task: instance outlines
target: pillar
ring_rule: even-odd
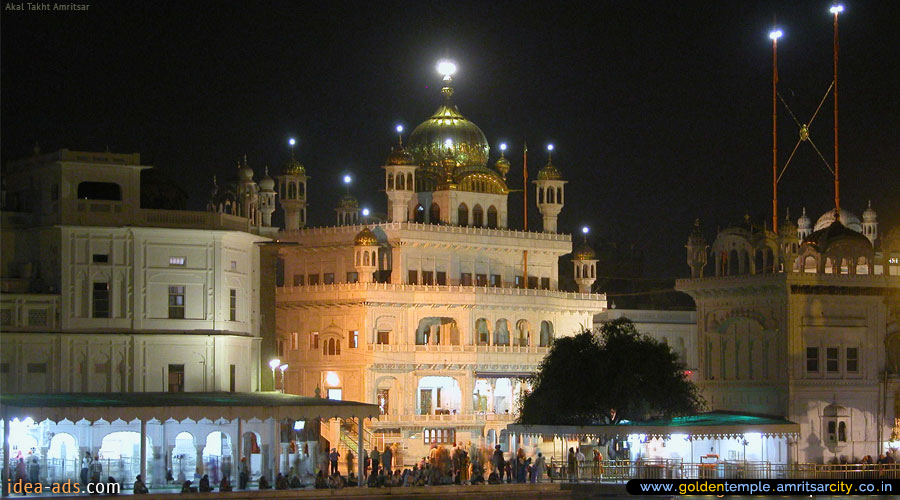
[[[163,457],[164,448],[158,445],[152,447],[153,459],[153,470],[154,474],[151,486],[155,488],[158,487],[162,487],[165,485],[166,469],[166,463],[164,455]],[[148,478],[144,477],[145,485]]]
[[[358,487],[364,487],[366,483],[364,475],[365,471],[364,450],[364,417],[360,416],[358,419],[358,440],[357,467]]]
[[[148,480],[146,467],[147,457],[147,448],[146,444],[147,432],[147,423],[146,419],[140,419],[140,459],[139,466],[142,479],[146,484]]]
[[[11,480],[9,464],[10,444],[9,445],[10,437],[10,420],[7,414],[4,412],[3,419],[3,430],[4,434],[3,443],[3,465],[2,470],[3,474],[2,481],[2,497],[9,497],[9,485],[8,481]]]
[[[280,420],[273,417],[271,445],[270,449],[271,451],[271,456],[270,460],[273,485],[274,487],[274,480],[279,471],[281,456],[281,448],[280,443],[281,439],[280,434]]]
[[[202,476],[205,472],[205,465],[203,462],[203,452],[205,448],[205,444],[201,445],[195,445],[196,452],[196,456],[195,460],[197,472]]]
[[[48,461],[49,445],[48,441],[48,446],[40,447],[41,453],[41,470],[44,474],[45,478],[48,483],[52,481],[49,474]]]

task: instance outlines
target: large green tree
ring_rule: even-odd
[[[638,332],[630,320],[623,318],[606,323],[596,335],[588,331],[569,337],[561,337],[554,341],[538,372],[532,379],[532,390],[520,402],[520,422],[526,424],[558,424],[581,425],[617,422],[624,419],[639,420],[656,417],[669,417],[694,413],[703,408],[704,402],[696,386],[684,377],[685,367],[668,345]]]

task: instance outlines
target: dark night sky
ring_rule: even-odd
[[[716,227],[740,219],[747,211],[758,220],[771,217],[771,44],[767,35],[775,17],[786,34],[779,44],[780,88],[802,122],[810,116],[830,83],[832,26],[827,2],[745,2],[422,2],[398,3],[376,2],[92,2],[88,12],[2,12],[2,162],[28,155],[37,139],[45,152],[59,148],[142,153],[144,161],[178,180],[192,196],[191,207],[203,206],[213,172],[226,178],[244,153],[259,175],[264,164],[280,167],[288,158],[287,137],[299,138],[297,154],[311,175],[310,218],[314,225],[334,224],[333,206],[343,189],[339,178],[348,171],[357,178],[353,191],[364,205],[385,212],[385,195],[368,187],[382,185],[381,165],[395,139],[392,127],[401,122],[410,130],[437,108],[439,80],[433,63],[445,56],[458,61],[455,100],[463,113],[481,127],[492,144],[492,163],[502,139],[520,152],[523,139],[529,141],[531,179],[546,160],[544,144],[556,143],[555,162],[570,182],[560,226],[565,233],[590,224],[595,238],[635,244],[646,252],[648,277],[681,277],[687,273],[683,246],[694,218],[700,216],[711,239]],[[882,230],[900,225],[900,9],[895,2],[848,2],[841,18],[840,114],[843,205],[859,214],[870,197],[879,214]],[[831,176],[807,143],[803,144],[781,183],[780,198],[795,219],[804,204],[815,218],[832,204]],[[810,133],[830,162],[832,156],[831,103],[829,98]],[[779,104],[781,162],[794,146],[798,130]],[[521,227],[521,193],[510,198],[511,227]],[[511,187],[521,187],[521,158],[512,165]],[[531,229],[539,228],[537,209],[531,206]]]

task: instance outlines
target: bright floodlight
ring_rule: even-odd
[[[841,4],[831,6],[830,11],[831,13],[836,14],[843,12],[844,8],[845,7]]]
[[[451,76],[456,72],[457,68],[456,64],[454,62],[447,60],[442,60],[438,62],[437,69],[438,73],[444,76]]]
[[[454,147],[453,146],[453,142],[452,139],[448,139],[450,138],[446,139],[444,143],[445,147],[450,148]]]
[[[396,126],[396,130],[398,133],[402,133],[404,129],[402,125],[398,125]]]
[[[325,382],[327,386],[335,387],[340,386],[341,381],[339,376],[335,371],[330,371],[326,373]]]
[[[351,183],[352,179],[353,178],[349,175],[345,175],[343,178],[343,182],[347,184]]]
[[[584,234],[588,234],[589,232],[589,228],[587,226],[583,226],[585,227],[582,227],[582,233]]]
[[[769,35],[770,39],[775,40],[783,36],[783,32],[780,30],[772,30]]]
[[[289,140],[289,144],[290,146],[294,146],[296,144],[296,140],[294,138],[290,138]]]
[[[369,209],[368,208],[364,208],[362,211],[362,215],[364,216],[368,216],[370,213]]]
[[[501,151],[505,151],[507,148],[507,147],[506,143],[501,143],[499,147],[500,147]]]
[[[269,365],[272,370],[274,370],[281,365],[281,361],[278,358],[270,360]]]
[[[279,366],[280,371],[283,372],[288,368],[288,364],[283,364]]]
[[[553,151],[554,149],[554,145],[552,144],[548,144],[547,146],[547,150],[549,151]]]

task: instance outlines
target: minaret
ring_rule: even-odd
[[[387,160],[386,165],[382,167],[385,171],[385,189],[388,199],[388,219],[392,222],[407,222],[409,218],[409,205],[415,193],[415,172],[417,168],[413,156],[402,147],[402,134],[397,148],[393,149]],[[398,125],[397,130],[398,134],[402,133],[403,127]]]
[[[785,267],[785,271],[789,272],[792,270],[792,266],[788,264],[793,262],[799,250],[800,241],[798,235],[798,227],[790,218],[790,212],[788,208],[778,236],[784,257]]]
[[[258,193],[259,189],[257,185],[253,180],[254,175],[254,171],[249,167],[246,155],[243,156],[243,163],[238,163],[239,174],[238,197],[239,211],[239,216],[250,219],[252,225],[259,225],[258,214],[257,210],[258,206]]]
[[[543,232],[557,233],[557,218],[563,207],[564,201],[564,185],[568,182],[563,180],[560,170],[552,164],[552,156],[553,144],[548,145],[548,162],[544,167],[540,169],[537,176],[537,180],[533,181],[536,186],[537,205],[543,217]]]
[[[875,241],[878,237],[878,230],[877,213],[871,206],[871,201],[869,201],[867,209],[862,214],[862,232],[870,241],[874,246]]]
[[[275,203],[276,193],[274,189],[275,181],[269,176],[268,167],[266,167],[264,178],[259,181],[259,211],[261,215],[261,225],[267,227],[271,227],[272,214],[275,212]]]
[[[704,269],[708,259],[707,252],[708,246],[706,241],[702,234],[700,226],[700,219],[695,219],[694,227],[690,235],[686,246],[687,252],[687,262],[691,269],[691,278],[702,278]]]
[[[811,219],[806,215],[805,206],[802,211],[802,214],[797,223],[798,229],[797,235],[801,242],[805,240],[812,232],[813,227]]]
[[[360,283],[370,283],[374,281],[374,273],[378,268],[378,243],[375,234],[367,227],[366,227],[356,235],[354,239],[354,266],[358,274]]]
[[[284,214],[286,231],[296,231],[305,226],[307,221],[306,213],[307,205],[306,191],[308,178],[303,165],[295,159],[293,151],[295,140],[291,138],[291,158],[284,168],[281,176],[277,177],[279,187],[278,192],[279,201]]]
[[[576,282],[581,293],[590,293],[593,285],[596,279],[597,256],[593,249],[588,245],[586,239],[587,229],[586,227],[582,230],[585,235],[585,240],[573,254],[573,275]]]

